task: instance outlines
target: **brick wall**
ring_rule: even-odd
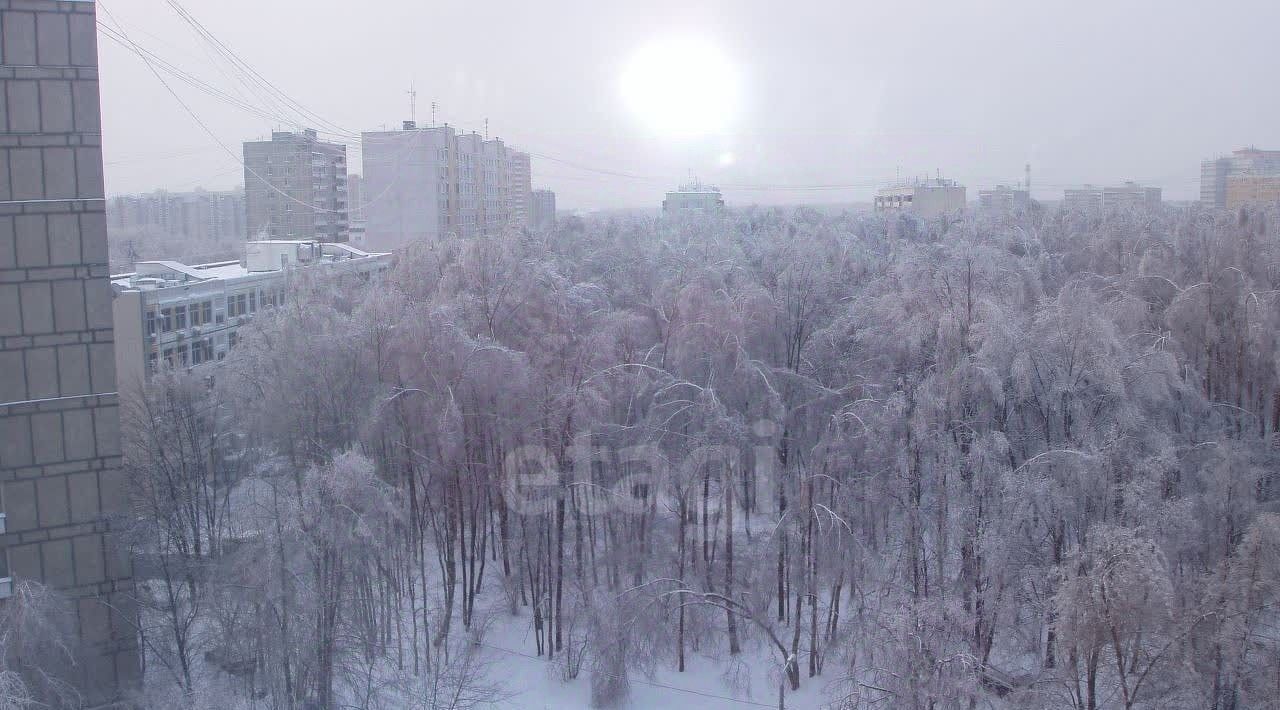
[[[89,707],[112,703],[138,681],[130,560],[110,532],[111,517],[126,510],[125,484],[120,469],[120,449],[103,192],[94,4],[45,0],[0,0],[0,494],[8,531],[0,539],[13,580],[34,579],[55,586],[74,599],[79,645],[75,680]]]

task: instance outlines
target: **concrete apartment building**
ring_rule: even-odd
[[[1089,185],[1064,190],[1063,205],[1069,209],[1093,212],[1109,212],[1122,209],[1144,208],[1148,209],[1157,208],[1162,204],[1162,188],[1145,186],[1132,182],[1126,182],[1121,186],[1102,187]]]
[[[348,173],[348,185],[349,243],[362,248],[366,241],[366,226],[364,214],[364,208],[366,199],[364,179],[360,174]]]
[[[556,197],[553,191],[545,189],[532,190],[531,197],[531,212],[530,227],[535,230],[543,231],[553,229],[556,223]]]
[[[527,227],[529,183],[528,155],[508,147],[499,139],[486,139],[476,133],[460,134],[450,126],[419,127],[414,121],[404,121],[401,130],[362,133],[363,174],[365,195],[365,246],[382,251],[398,249],[414,241],[453,235],[464,238],[497,235]]]
[[[955,181],[939,178],[918,179],[908,182],[887,186],[878,190],[874,200],[874,208],[876,212],[908,212],[926,218],[930,218],[953,213],[964,209],[966,202],[966,188]]]
[[[667,192],[663,201],[663,213],[667,216],[673,216],[681,214],[714,213],[723,209],[725,204],[722,194],[718,187],[703,184],[697,180],[682,185],[676,190]]]
[[[78,1],[0,0],[0,141],[0,302],[0,507],[4,514],[0,537],[0,597],[25,580],[44,583],[69,598],[73,612],[75,665],[65,671],[88,707],[102,707],[119,699],[140,677],[130,563],[127,550],[112,534],[110,517],[127,510],[126,483],[122,474],[107,257],[94,3]]]
[[[510,219],[515,226],[528,227],[533,225],[532,186],[531,160],[528,153],[513,150],[511,154],[510,169],[510,184],[509,191]]]
[[[1028,190],[1006,185],[997,185],[994,189],[979,190],[979,204],[982,208],[1007,212],[1019,209],[1023,209],[1030,205],[1030,195]]]
[[[1229,177],[1227,182],[1225,208],[1234,210],[1245,204],[1257,204],[1280,203],[1280,175],[1272,176],[1263,176],[1250,175]]]
[[[182,236],[201,241],[233,236],[242,237],[246,233],[244,193],[240,190],[226,191],[196,190],[192,192],[171,192],[159,190],[152,193],[116,196],[109,199],[106,206],[108,229],[116,233],[141,232],[149,229]]]
[[[349,236],[346,145],[318,140],[316,131],[308,129],[300,132],[273,132],[270,140],[245,142],[243,146],[245,175],[246,226],[248,239],[315,240],[329,242],[346,242]]]
[[[148,377],[161,368],[187,368],[221,360],[237,341],[237,330],[261,310],[284,304],[291,276],[300,269],[367,277],[391,267],[391,254],[381,253],[370,254],[344,243],[309,241],[248,241],[244,260],[187,266],[173,261],[139,261],[134,272],[110,277],[113,294],[112,314],[115,328],[115,365],[121,393],[137,392]]]
[[[1275,201],[1280,200],[1280,151],[1246,148],[1234,151],[1231,155],[1206,160],[1201,163],[1201,187],[1200,200],[1203,204],[1220,208],[1235,209],[1244,204]]]

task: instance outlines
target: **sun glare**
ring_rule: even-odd
[[[695,138],[724,133],[737,114],[740,99],[738,71],[728,56],[713,43],[699,37],[679,36],[655,40],[638,50],[626,67],[621,78],[621,93],[626,106],[651,130],[663,136]]]

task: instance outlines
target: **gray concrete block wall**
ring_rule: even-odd
[[[0,0],[0,504],[8,519],[0,543],[11,577],[44,581],[74,598],[78,622],[77,683],[89,707],[115,702],[139,680],[130,559],[111,528],[112,516],[125,512],[128,501],[121,463],[106,242],[94,8],[92,3],[45,0]]]

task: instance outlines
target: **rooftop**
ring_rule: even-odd
[[[718,194],[721,192],[718,187],[704,184],[699,181],[694,181],[687,183],[681,184],[678,188],[668,194],[687,193],[713,193]]]
[[[135,271],[111,276],[112,286],[118,290],[153,290],[213,281],[242,278],[255,274],[278,272],[290,267],[356,261],[377,261],[389,257],[389,253],[370,253],[343,243],[332,243],[307,240],[263,240],[246,242],[246,254],[245,259],[190,265],[171,260],[156,260],[142,261],[135,263]]]

